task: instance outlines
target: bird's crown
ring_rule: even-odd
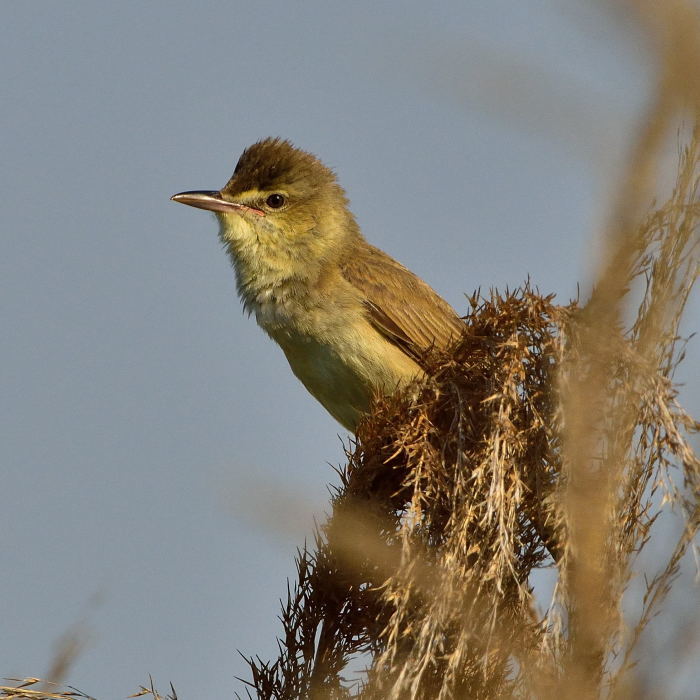
[[[287,140],[276,138],[268,138],[251,145],[242,153],[231,178],[221,192],[233,196],[252,190],[267,192],[282,189],[298,197],[310,196],[323,190],[339,188],[334,173],[312,154],[295,147]]]

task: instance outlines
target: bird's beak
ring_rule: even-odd
[[[264,212],[258,209],[242,204],[223,199],[220,191],[187,191],[173,195],[170,200],[198,208],[216,212],[229,212],[234,211],[238,212],[247,211],[264,216]]]

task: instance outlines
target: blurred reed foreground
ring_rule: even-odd
[[[557,699],[671,697],[667,684],[699,654],[700,626],[697,616],[671,628],[670,641],[652,663],[645,656],[645,630],[677,584],[681,561],[694,542],[700,518],[700,462],[688,442],[700,427],[679,405],[673,375],[685,352],[678,325],[700,268],[700,25],[696,11],[680,0],[620,4],[635,8],[658,55],[659,78],[606,230],[607,249],[588,300],[560,307],[528,286],[509,293],[472,296],[464,334],[450,354],[430,356],[434,380],[417,390],[380,401],[361,426],[332,499],[332,515],[318,530],[314,546],[298,552],[298,575],[283,603],[278,659],[266,662],[250,657],[249,694],[262,698],[553,698]],[[658,189],[661,158],[671,134],[680,144],[676,185],[663,205],[650,205]],[[82,692],[42,687],[35,678],[0,689],[0,698],[87,698]],[[665,675],[650,687],[646,665]],[[152,685],[138,694],[162,698]],[[65,675],[65,663],[51,676],[54,681]]]

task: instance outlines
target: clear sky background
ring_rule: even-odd
[[[268,657],[276,653],[277,613],[296,550],[327,506],[326,484],[336,478],[329,464],[342,464],[344,433],[293,377],[280,350],[241,311],[228,261],[219,247],[213,216],[169,202],[169,195],[182,190],[219,188],[226,182],[243,147],[265,136],[283,136],[316,154],[337,171],[366,236],[423,277],[461,312],[466,312],[465,292],[531,282],[565,302],[589,285],[599,237],[634,130],[650,93],[651,70],[642,36],[592,3],[571,0],[403,2],[201,2],[5,2],[0,25],[1,227],[0,283],[0,459],[1,481],[0,676],[45,675],[57,640],[74,624],[84,622],[89,640],[67,681],[101,699],[125,697],[152,676],[162,689],[172,680],[182,699],[230,697],[247,669],[235,650]],[[686,360],[684,401],[698,415],[697,339]],[[700,330],[700,307],[692,303],[685,330]]]

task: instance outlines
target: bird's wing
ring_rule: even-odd
[[[424,352],[432,348],[444,349],[464,330],[464,324],[450,305],[446,302],[430,287],[418,277],[382,251],[365,243],[340,265],[343,278],[360,291],[370,322],[380,333],[414,359],[419,359]]]

